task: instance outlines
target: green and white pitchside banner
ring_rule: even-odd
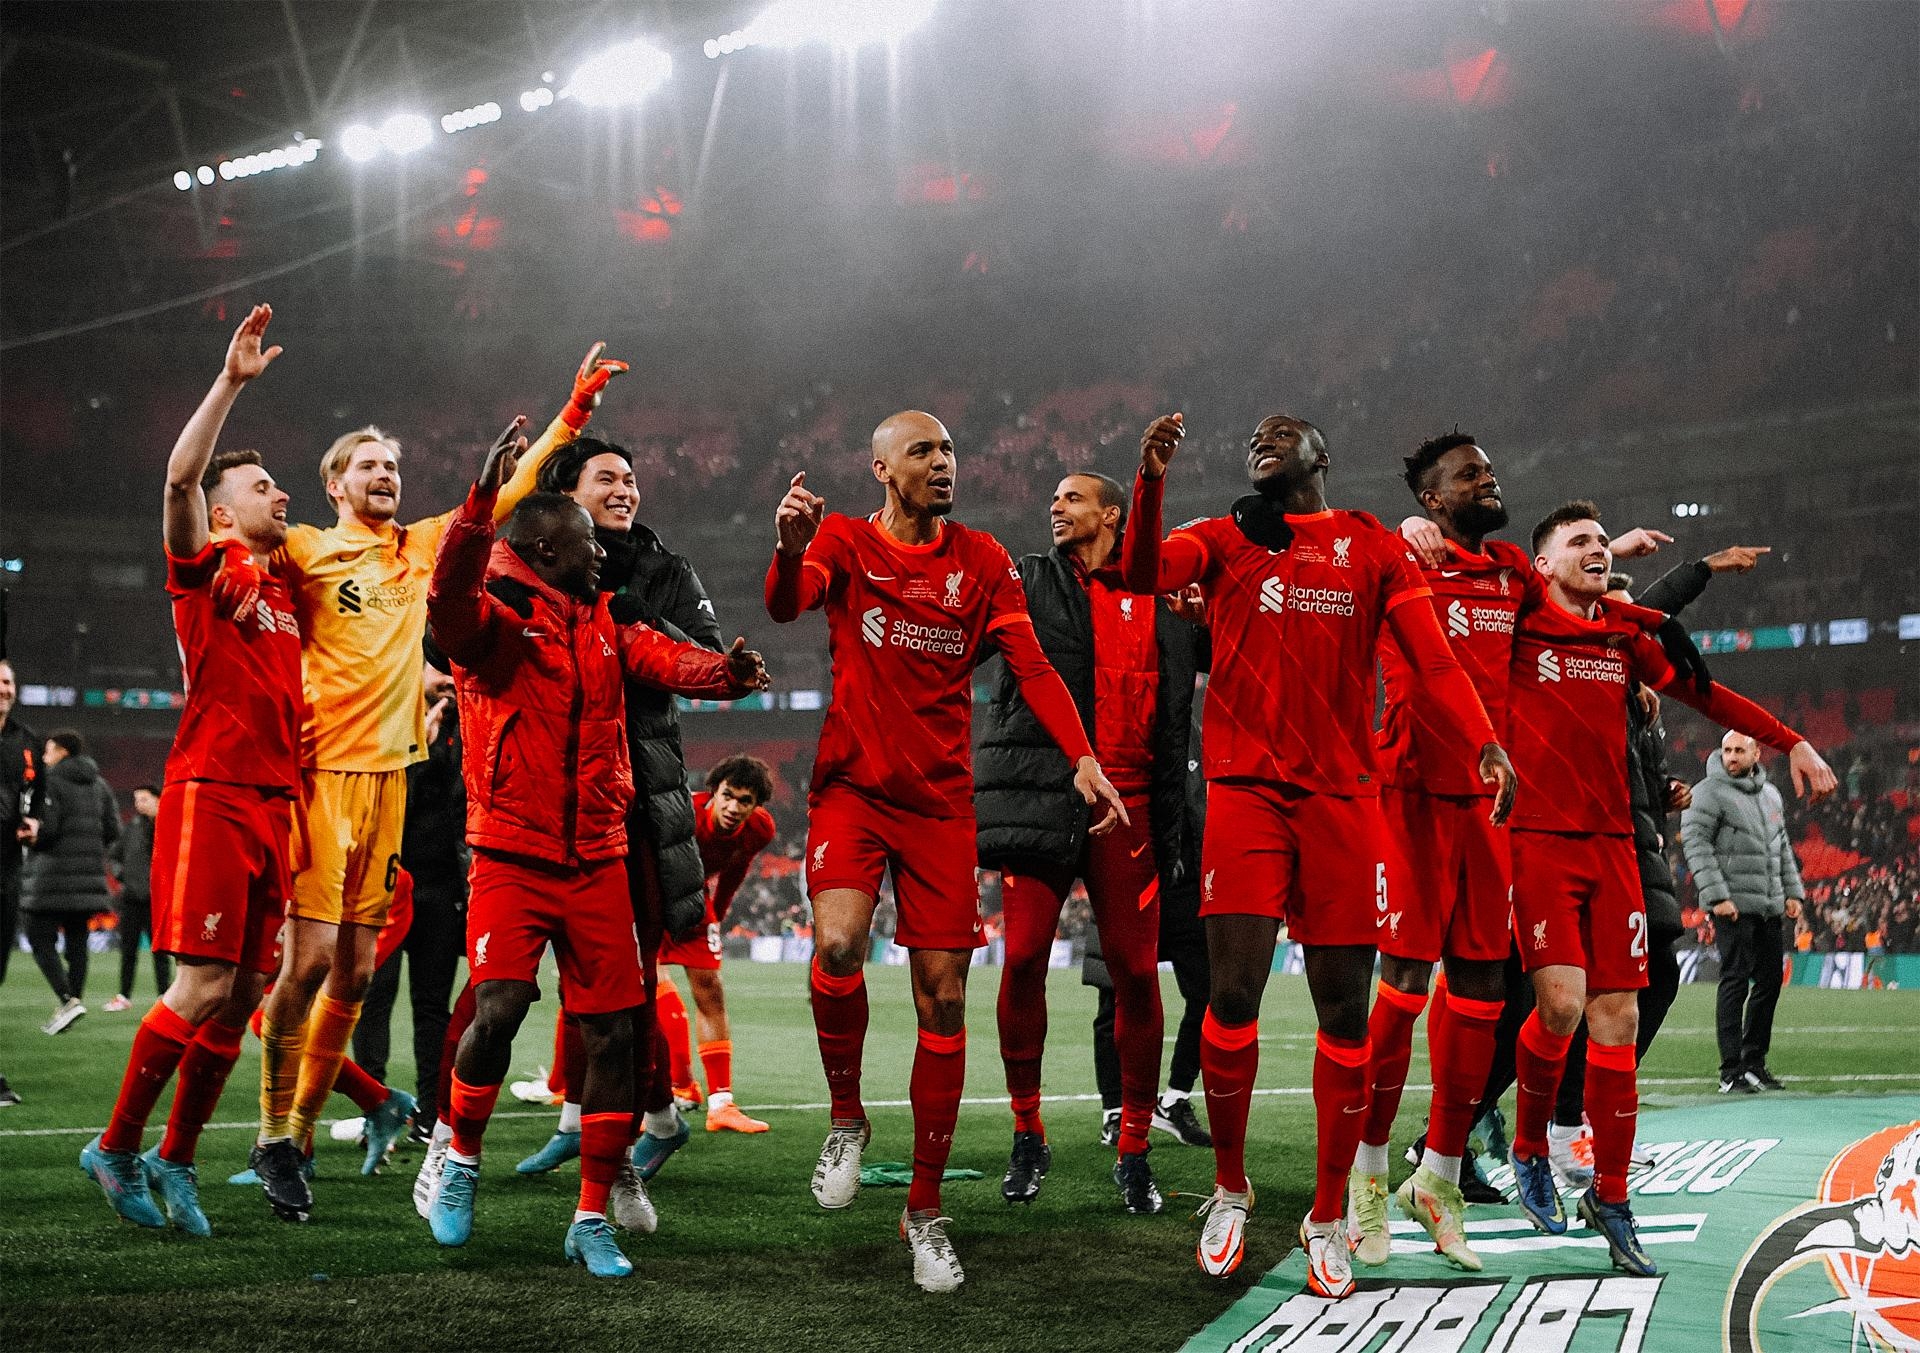
[[[1469,1208],[1468,1231],[1487,1271],[1468,1275],[1445,1264],[1415,1224],[1395,1219],[1393,1259],[1381,1270],[1360,1269],[1359,1291],[1337,1304],[1306,1293],[1304,1260],[1297,1250],[1187,1346],[1190,1353],[1663,1353],[1801,1353],[1920,1349],[1920,1096],[1803,1098],[1771,1096],[1645,1114],[1640,1128],[1658,1163],[1633,1175],[1630,1188],[1643,1239],[1663,1271],[1656,1278],[1632,1278],[1611,1269],[1603,1240],[1581,1227],[1558,1239],[1537,1235],[1516,1208]],[[1502,1165],[1492,1180],[1509,1187],[1512,1171]]]

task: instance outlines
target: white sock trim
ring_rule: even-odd
[[[1193,1092],[1191,1088],[1184,1090],[1177,1090],[1170,1087],[1162,1094],[1160,1102],[1163,1106],[1170,1106],[1178,1102],[1190,1100]]]
[[[430,1146],[442,1146],[450,1143],[453,1136],[453,1129],[450,1123],[436,1118],[432,1132]]]
[[[708,1093],[708,1106],[710,1110],[726,1107],[734,1102],[734,1097],[731,1091],[719,1091]]]
[[[1363,1142],[1357,1146],[1354,1169],[1366,1174],[1384,1176],[1389,1172],[1388,1144],[1371,1144]]]
[[[559,1119],[558,1131],[568,1133],[577,1133],[581,1131],[581,1121],[582,1113],[581,1106],[578,1102],[567,1101],[562,1104]]]
[[[1462,1169],[1462,1156],[1442,1156],[1429,1148],[1424,1151],[1421,1166],[1449,1182],[1458,1185],[1460,1181]]]
[[[659,1138],[670,1138],[678,1133],[678,1117],[672,1109],[667,1109],[646,1111],[643,1115],[643,1130],[649,1135]]]
[[[479,1166],[480,1160],[479,1155],[469,1155],[450,1148],[448,1152],[447,1159],[452,1162],[475,1166]]]
[[[577,1208],[573,1215],[573,1223],[577,1224],[583,1221],[592,1220],[606,1220],[605,1212],[598,1211],[589,1211]]]

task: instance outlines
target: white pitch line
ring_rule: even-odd
[[[1920,1082],[1920,1073],[1868,1073],[1861,1074],[1795,1077],[1795,1083],[1839,1084],[1844,1083]],[[104,1132],[104,1127],[65,1127],[61,1128],[0,1129],[0,1139],[65,1136],[91,1136]],[[1637,1082],[1640,1087],[1699,1086],[1704,1097],[1712,1078],[1694,1077],[1642,1078]],[[750,1106],[753,1112],[816,1112],[831,1109],[830,1101]],[[1250,1093],[1257,1097],[1292,1097],[1313,1095],[1312,1086],[1256,1087]],[[558,1118],[558,1106],[547,1110],[495,1112],[489,1121]],[[1098,1093],[1042,1095],[1042,1103],[1073,1103],[1098,1102]],[[258,1120],[209,1122],[204,1130],[258,1130]],[[1003,1106],[1006,1100],[1004,1095],[962,1098],[962,1106]],[[909,1099],[863,1101],[868,1108],[911,1108]],[[1431,1091],[1432,1084],[1409,1081],[1403,1088],[1407,1093]],[[318,1127],[328,1127],[342,1119],[321,1119]]]

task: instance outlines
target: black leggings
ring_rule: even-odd
[[[150,903],[132,900],[123,893],[116,905],[119,922],[116,933],[120,956],[119,994],[132,998],[143,932],[151,938],[152,931]],[[165,955],[155,950],[152,955],[156,995],[163,994],[172,983],[172,961]]]
[[[73,913],[28,913],[26,920],[26,929],[35,960],[59,1002],[82,998],[88,963],[89,915]],[[66,941],[64,967],[57,942],[63,933]]]

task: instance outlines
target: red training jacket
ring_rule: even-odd
[[[448,524],[437,559],[428,605],[434,639],[456,666],[470,846],[569,865],[622,857],[627,853],[626,816],[634,792],[624,727],[626,677],[681,694],[729,699],[747,692],[728,672],[725,655],[669,638],[643,624],[615,626],[603,594],[589,604],[546,585],[507,543],[494,543],[493,495],[476,487]]]

